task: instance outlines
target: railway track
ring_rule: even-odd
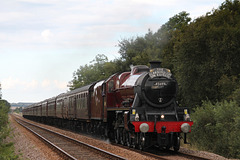
[[[183,153],[179,152],[179,153],[176,154],[178,155],[189,159],[198,160],[211,160],[211,159],[197,156]]]
[[[167,151],[160,151],[158,150],[157,152],[156,148],[154,149],[149,149],[145,151],[137,150],[139,149],[129,148],[129,147],[114,143],[112,143],[113,145],[118,146],[123,148],[132,150],[133,151],[149,157],[162,160],[169,160],[176,159],[180,159],[181,157],[185,159],[198,160],[211,160],[211,159],[190,154],[189,154],[178,152],[177,153],[171,150]]]
[[[59,147],[60,151],[57,152],[60,154],[66,159],[125,159],[123,158],[118,156],[116,157],[112,157],[108,155],[99,156],[99,154],[101,155],[102,153],[92,153],[90,152],[95,152],[97,151],[92,151],[88,152],[80,151],[83,149],[76,149],[75,151],[74,147],[79,141],[58,133],[56,134],[58,135],[69,138],[74,141],[74,145],[70,144],[66,144],[61,140],[54,140],[61,143],[56,144],[55,150],[58,150]],[[173,151],[169,150],[170,151],[161,151],[152,149],[144,151],[141,151],[137,149],[127,147],[119,144],[111,143],[113,145],[130,150],[131,150],[142,155],[144,155],[150,158],[165,160],[178,159],[179,159],[182,157],[184,159],[203,160],[210,160],[210,159],[193,155],[179,152],[177,153]],[[18,121],[20,121],[17,123],[23,123],[20,125],[25,125],[32,130],[35,130],[27,126],[34,126],[35,128],[39,128],[41,129],[42,127],[37,126],[28,122],[21,122],[23,121],[19,119]],[[67,146],[66,149],[62,148],[62,146]],[[69,153],[66,151],[70,149],[71,150],[70,153]],[[75,153],[79,155],[74,156],[73,154]],[[45,129],[46,130],[52,132],[51,130]],[[82,156],[84,155],[88,155],[86,157]],[[79,143],[83,143],[84,145],[84,141]],[[88,146],[91,146],[87,144],[85,144]],[[64,152],[68,153],[66,154],[66,156]],[[91,155],[91,158],[88,156]],[[52,138],[50,137],[50,139],[54,139]],[[61,150],[63,150],[63,154],[62,152]],[[15,115],[14,118],[16,118]],[[53,136],[56,137],[56,135]],[[95,154],[96,156],[96,157],[94,156]]]
[[[171,157],[178,157],[182,157],[186,159],[197,160],[211,160],[207,158],[206,158],[193,155],[182,153],[178,152],[180,153],[167,153],[166,152],[165,157],[170,157],[166,154],[170,154]],[[163,155],[155,154],[153,154],[149,152],[145,152],[142,154],[155,158],[161,158],[162,160]],[[168,159],[168,160],[171,158],[165,158],[165,160]],[[175,158],[177,159],[179,158]]]
[[[14,117],[15,121],[30,131],[55,150],[62,156],[66,159],[76,160],[78,159],[99,160],[104,160],[108,159],[119,160],[127,160],[124,158],[119,156],[103,150],[85,143],[74,139],[56,132],[50,130],[36,125],[25,121],[20,119],[15,116]]]

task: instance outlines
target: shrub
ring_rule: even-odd
[[[0,159],[3,160],[13,160],[18,159],[18,156],[14,154],[14,148],[13,143],[6,143],[5,139],[9,134],[10,130],[8,126],[8,114],[10,107],[9,103],[8,102],[4,100],[0,100]]]
[[[192,133],[190,135],[190,139],[192,144],[196,146],[200,149],[211,151],[213,152],[229,158],[240,158],[240,149],[239,151],[240,145],[240,108],[235,101],[226,102],[228,101],[218,102],[214,104],[209,101],[204,101],[201,107],[200,106],[196,108],[194,113],[192,114],[192,118],[194,122],[194,125],[192,129]]]

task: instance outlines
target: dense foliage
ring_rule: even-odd
[[[175,40],[174,53],[175,53],[176,63],[174,63],[174,67],[178,81],[181,86],[181,92],[186,103],[184,103],[193,106],[201,104],[201,101],[208,99],[212,101],[217,100],[222,100],[231,94],[231,92],[238,88],[240,69],[239,61],[240,57],[240,1],[235,1],[233,2],[227,1],[221,5],[219,9],[213,11],[211,15],[209,12],[206,16],[197,19],[187,27],[181,30],[178,34]],[[233,82],[233,84],[229,83]]]
[[[70,90],[107,77],[116,72],[129,70],[129,65],[136,65],[140,64],[147,65],[150,60],[162,60],[162,66],[171,69],[175,76],[179,84],[179,99],[180,105],[195,108],[192,118],[195,123],[191,134],[192,143],[201,148],[213,151],[228,157],[239,157],[240,139],[239,134],[240,78],[240,2],[237,0],[227,0],[222,3],[218,9],[215,9],[203,16],[192,21],[187,12],[181,12],[171,18],[154,33],[150,30],[144,36],[135,38],[125,39],[119,42],[119,48],[120,58],[109,62],[104,55],[98,55],[92,64],[80,67],[74,74],[74,78],[70,83]]]
[[[192,114],[192,117],[194,117],[194,125],[192,129],[191,140],[192,143],[197,146],[201,149],[208,150],[222,155],[226,157],[231,157],[240,158],[240,149],[239,151],[240,145],[240,107],[236,107],[237,105],[236,101],[231,101],[229,102],[225,101],[214,104],[209,101],[204,101],[201,107],[197,107],[195,113]]]
[[[7,101],[3,100],[0,99],[0,159],[3,160],[13,160],[18,158],[19,157],[14,154],[14,147],[12,143],[7,143],[5,139],[9,136],[10,130],[8,126],[8,113],[10,108],[10,104]]]
[[[2,99],[2,95],[1,88],[1,82],[0,84],[0,99]]]

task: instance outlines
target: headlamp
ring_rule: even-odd
[[[135,121],[139,121],[139,114],[137,112],[135,116]]]
[[[134,109],[132,109],[132,114],[135,115],[136,114],[136,110]]]
[[[165,116],[163,115],[161,115],[161,120],[164,120]]]
[[[139,128],[141,132],[145,133],[149,131],[149,125],[146,123],[142,123]]]
[[[183,123],[181,126],[181,131],[185,133],[188,133],[190,130],[190,125],[187,123]]]
[[[184,118],[185,121],[190,121],[190,115],[188,114],[188,110],[186,109],[184,109],[184,115],[185,113]]]

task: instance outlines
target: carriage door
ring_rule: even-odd
[[[76,94],[73,98],[73,108],[74,112],[73,115],[74,113],[73,117],[76,118],[77,116],[77,108],[76,110],[77,106],[76,103],[77,105],[76,100],[76,96],[77,96]]]
[[[63,112],[62,113],[64,118],[68,118],[68,99],[66,96],[63,101]]]
[[[103,107],[102,118],[105,123],[107,120],[107,105],[106,101],[107,103],[106,92],[106,84],[105,81],[102,85],[102,91],[103,105],[102,104]]]

